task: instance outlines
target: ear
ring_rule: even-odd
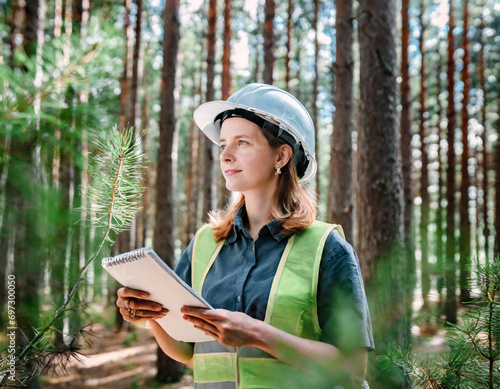
[[[287,144],[286,144],[279,146],[276,160],[276,164],[278,164],[282,167],[284,167],[290,160],[293,154],[293,152],[291,146]]]

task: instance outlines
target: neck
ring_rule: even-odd
[[[270,192],[256,194],[254,193],[245,193],[245,206],[248,219],[248,230],[255,241],[258,237],[258,234],[261,228],[273,219],[271,211],[271,205],[273,201],[274,191],[268,191]]]

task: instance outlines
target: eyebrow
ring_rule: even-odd
[[[248,135],[238,135],[234,137],[236,139],[247,138],[251,139],[252,137]],[[226,140],[222,138],[219,140],[219,144],[226,141]]]

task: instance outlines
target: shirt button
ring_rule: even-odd
[[[237,301],[240,302],[241,300],[241,296],[237,296]]]
[[[253,245],[252,248],[253,251],[255,251],[255,245]]]

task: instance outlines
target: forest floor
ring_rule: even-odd
[[[140,389],[144,388],[173,389],[188,389],[193,388],[192,375],[185,374],[180,382],[173,384],[162,384],[155,381],[156,370],[156,358],[157,344],[149,329],[136,326],[117,332],[98,323],[92,326],[90,330],[92,334],[92,345],[84,349],[79,361],[73,360],[66,366],[66,371],[56,370],[55,375],[51,372],[41,377],[42,389],[79,389],[88,388],[111,389]]]

